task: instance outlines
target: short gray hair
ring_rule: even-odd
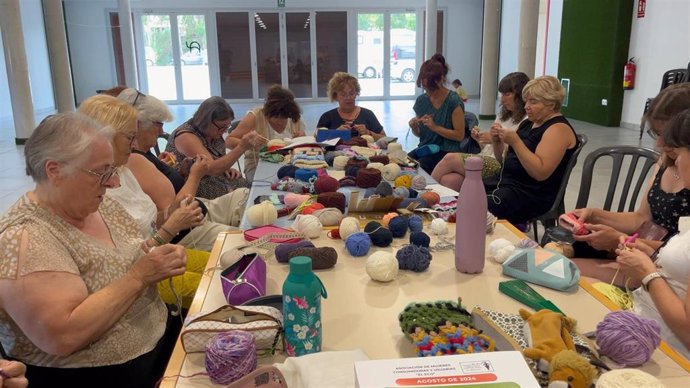
[[[33,132],[25,144],[24,151],[26,167],[26,174],[31,177],[37,183],[44,182],[47,178],[45,166],[48,161],[53,160],[73,166],[90,157],[91,146],[96,139],[100,137],[107,139],[109,145],[114,134],[114,130],[110,126],[105,126],[85,115],[77,112],[68,112],[49,116],[44,119]]]
[[[153,96],[144,94],[133,88],[126,88],[119,93],[117,97],[118,98],[127,102],[135,107],[138,111],[138,119],[147,129],[154,121],[163,122],[168,122],[173,120],[173,116],[167,105],[159,99]]]

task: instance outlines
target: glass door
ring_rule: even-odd
[[[287,45],[287,81],[289,88],[294,94],[298,98],[312,97],[312,74],[311,69],[312,65],[311,56],[311,20],[309,12],[290,12],[285,14],[285,21]]]
[[[257,61],[258,94],[261,99],[265,98],[268,88],[274,84],[281,84],[281,58],[280,41],[279,14],[275,12],[259,12],[254,14],[254,26],[256,55]]]
[[[361,96],[377,97],[384,96],[384,80],[383,76],[384,72],[384,13],[359,13],[357,16],[357,74],[361,89]]]
[[[178,89],[179,99],[187,101],[190,100],[203,100],[211,96],[210,86],[206,32],[205,15],[177,15],[177,31],[179,46],[179,67],[181,74],[181,97]]]
[[[173,50],[171,28],[171,21],[169,15],[154,15],[150,14],[141,16],[143,28],[143,34],[145,65],[145,79],[142,85],[148,85],[144,88],[150,94],[162,100],[177,100],[177,87],[173,57]]]
[[[216,15],[219,64],[221,96],[227,99],[253,99],[252,74],[252,63],[249,24],[249,12],[218,12]]]
[[[390,76],[388,80],[390,89],[390,96],[410,96],[415,94],[416,82],[416,76],[418,67],[417,60],[417,41],[416,37],[417,19],[416,13],[412,12],[406,13],[394,13],[390,14],[390,27],[389,31],[390,39],[390,54],[387,58],[390,64]]]

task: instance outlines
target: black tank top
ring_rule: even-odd
[[[169,179],[173,186],[176,194],[181,190],[185,183],[184,179],[178,172],[178,171],[159,159],[149,151],[143,152],[136,150],[132,150],[132,152],[139,154],[143,156],[154,164],[158,170],[162,173]]]

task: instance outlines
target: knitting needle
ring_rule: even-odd
[[[629,250],[633,250],[627,245],[634,243],[639,236],[639,233],[636,232],[630,236],[625,240],[623,246],[624,244],[625,249]]]

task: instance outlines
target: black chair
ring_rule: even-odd
[[[644,193],[649,172],[658,160],[659,152],[649,148],[633,146],[611,146],[597,149],[588,154],[583,165],[582,177],[576,207],[581,208],[587,207],[590,193],[595,166],[601,157],[610,157],[612,161],[611,174],[603,209],[621,212],[626,211],[632,211],[636,209],[639,195]],[[621,173],[625,176],[622,189],[618,190]],[[618,203],[614,210],[614,199],[618,199]],[[596,190],[600,190],[599,185]]]
[[[564,198],[570,176],[573,169],[577,162],[578,157],[588,140],[587,136],[583,134],[578,134],[579,145],[575,150],[571,156],[566,167],[565,173],[552,207],[545,213],[529,221],[532,227],[534,235],[534,240],[538,242],[537,222],[541,222],[545,229],[556,225],[559,216],[565,212]]]
[[[660,91],[671,85],[690,81],[690,63],[688,63],[688,69],[673,69],[665,72],[662,78],[661,84]],[[652,99],[648,98],[645,103],[643,114],[646,114],[650,106]],[[644,120],[643,120],[640,126],[640,133],[639,138],[642,139],[646,124]]]
[[[164,132],[158,136],[158,139],[161,140],[165,140],[166,145],[169,139],[169,133]],[[161,151],[160,150],[158,140],[154,146],[154,152],[156,156],[160,155]]]

